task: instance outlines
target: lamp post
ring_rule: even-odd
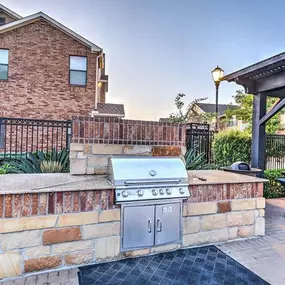
[[[218,99],[219,87],[221,80],[222,76],[223,78],[224,71],[218,66],[213,70],[212,71],[212,77],[216,87],[216,116],[215,129],[217,132],[218,128]]]

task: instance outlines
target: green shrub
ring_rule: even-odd
[[[264,173],[264,178],[269,180],[269,182],[266,182],[264,185],[264,197],[267,198],[273,198],[284,197],[285,195],[285,188],[276,180],[279,178],[285,176],[281,173],[284,172],[285,172],[285,169],[279,169],[277,170],[265,170]]]
[[[58,152],[54,149],[50,152],[46,152],[40,151],[33,153],[29,153],[27,157],[23,158],[18,158],[17,160],[10,162],[10,166],[7,173],[50,173],[69,172],[69,166],[70,162],[69,157],[69,150],[63,149]]]
[[[245,162],[250,163],[251,158],[250,154],[251,150],[251,137],[249,133],[244,131],[230,130],[222,131],[215,135],[213,143],[213,152],[215,164],[223,166],[228,166],[237,161],[241,161]]]
[[[221,167],[219,165],[211,163],[207,164],[206,164],[201,168],[204,170],[217,170]]]

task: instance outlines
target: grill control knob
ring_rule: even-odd
[[[159,192],[161,195],[164,195],[164,189],[160,189]]]
[[[155,197],[158,193],[159,192],[155,189],[154,190],[153,188],[152,193]]]
[[[128,192],[126,191],[122,191],[122,195],[124,198],[128,197]]]
[[[138,190],[137,192],[138,196],[143,196],[144,193],[143,190]]]
[[[179,188],[179,192],[180,194],[184,194],[185,192],[186,191],[182,188]]]
[[[172,191],[171,189],[167,188],[166,191],[167,194],[170,195],[171,195]]]

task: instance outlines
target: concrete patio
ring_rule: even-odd
[[[265,219],[266,223],[266,235],[261,238],[244,241],[237,241],[220,245],[217,247],[243,265],[248,268],[268,282],[273,285],[281,285],[285,284],[285,209],[285,198],[281,199],[273,199],[267,200],[266,205]]]
[[[238,241],[216,245],[219,249],[249,269],[268,282],[273,285],[281,285],[285,284],[285,219],[284,215],[285,211],[285,199],[272,199],[267,201],[265,218],[266,216],[266,237],[251,239],[244,241]],[[19,285],[78,285],[77,270],[73,270],[56,272],[34,276],[24,279],[17,279],[0,283],[4,285],[18,284]]]

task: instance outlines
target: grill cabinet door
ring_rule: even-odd
[[[154,214],[155,206],[126,206],[123,211],[123,215],[124,219],[123,224],[123,231],[122,250],[146,247],[153,246],[154,244]]]
[[[155,211],[155,245],[167,244],[168,243],[180,242],[181,238],[181,208],[180,210],[181,204],[179,203],[173,203],[171,204],[167,204],[157,205]]]

